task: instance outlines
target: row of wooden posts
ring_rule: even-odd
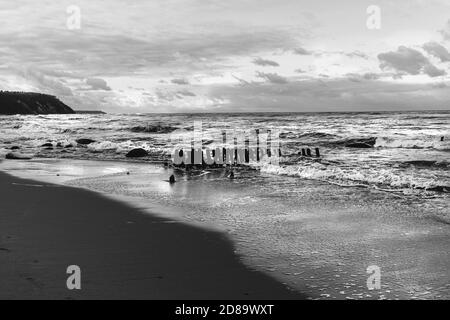
[[[245,139],[245,148],[238,148],[237,138],[233,136],[234,148],[216,148],[206,153],[206,160],[201,148],[196,148],[193,139],[191,142],[191,149],[186,152],[191,154],[184,155],[184,150],[176,150],[174,156],[174,160],[177,155],[178,161],[174,161],[175,165],[187,164],[210,165],[214,164],[219,165],[226,164],[233,165],[237,163],[240,164],[248,164],[251,160],[259,162],[266,154],[269,159],[272,155],[272,151],[277,152],[279,157],[283,157],[281,151],[279,148],[279,141],[277,140],[272,144],[272,134],[271,130],[267,130],[268,134],[267,142],[267,148],[260,148],[260,129],[256,129],[256,148],[254,147],[250,148],[250,143],[249,139]],[[301,149],[301,156],[308,157],[312,157],[311,149],[307,148]],[[227,145],[226,133],[222,132],[223,145]],[[319,148],[315,148],[315,156],[320,158],[320,153]],[[226,153],[228,149],[230,153]],[[234,150],[234,158],[232,153]]]
[[[230,165],[237,164],[248,164],[251,160],[259,162],[264,156],[272,157],[272,152],[276,150],[258,148],[260,147],[252,148],[248,147],[244,149],[234,148],[217,148],[210,150],[210,153],[206,157],[209,159],[205,159],[205,154],[203,153],[202,149],[196,148],[198,149],[192,148],[185,153],[184,149],[176,150],[174,156],[178,156],[178,158],[183,160],[178,162],[174,161],[174,165],[182,165],[180,164],[189,165],[195,164],[202,165],[210,165],[215,164],[219,165],[226,164]],[[312,152],[310,148],[303,148],[298,154],[305,157],[313,157]],[[320,152],[319,148],[315,148],[315,157],[320,157]],[[278,149],[278,156],[282,157],[281,149]]]

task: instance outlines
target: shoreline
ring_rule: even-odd
[[[0,274],[3,283],[0,287],[0,298],[5,299],[306,299],[305,295],[292,291],[268,276],[244,266],[235,254],[231,241],[223,234],[183,224],[173,220],[153,216],[91,191],[76,188],[20,179],[0,171],[0,191],[4,199],[0,211],[0,262],[2,266]],[[82,289],[69,291],[66,287],[66,268],[70,265],[80,265]]]
[[[195,229],[210,230],[232,244],[233,257],[250,270],[256,270],[280,283],[306,295],[308,299],[444,299],[450,295],[449,274],[447,269],[449,253],[447,249],[449,225],[436,221],[430,208],[412,203],[407,199],[400,199],[389,193],[365,188],[345,188],[318,181],[268,175],[237,175],[234,180],[224,179],[212,173],[205,175],[191,176],[179,175],[175,184],[169,184],[166,179],[174,171],[160,166],[128,162],[55,159],[39,159],[27,161],[5,161],[1,164],[0,169],[19,178],[32,180],[30,188],[39,180],[41,185],[52,185],[59,188],[74,187],[135,209],[140,212],[172,224],[191,226]],[[382,269],[382,290],[368,290],[366,268],[376,265]],[[288,194],[273,187],[281,184],[281,190],[291,189]]]

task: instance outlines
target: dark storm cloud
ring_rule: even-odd
[[[263,59],[259,57],[255,59],[254,58],[253,62],[255,65],[262,66],[271,66],[276,67],[280,65],[276,62],[271,60],[265,59]]]
[[[425,51],[426,51],[430,54],[438,58],[443,62],[447,62],[450,61],[450,54],[446,48],[440,44],[436,42],[429,42],[425,44],[424,45],[423,47]]]
[[[431,63],[422,53],[414,49],[409,48],[404,46],[400,46],[397,50],[379,54],[378,58],[380,62],[380,69],[392,69],[397,71],[401,74],[409,74],[411,75],[426,74],[431,77],[441,76],[447,73],[443,70],[439,69],[433,65]]]

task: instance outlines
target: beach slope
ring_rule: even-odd
[[[289,290],[268,276],[244,267],[234,253],[234,249],[226,237],[221,234],[155,217],[89,191],[16,178],[0,172],[0,192],[1,196],[0,217],[0,299],[302,299],[303,295]],[[66,271],[71,264],[81,267],[81,290],[68,290],[66,286],[68,275]]]

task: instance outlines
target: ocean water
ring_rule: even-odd
[[[140,147],[149,151],[150,156],[139,161],[157,162],[169,159],[174,146],[169,137],[175,128],[192,131],[196,121],[202,121],[203,138],[206,143],[216,134],[228,129],[263,129],[280,130],[281,164],[276,166],[263,163],[255,164],[264,173],[325,181],[344,186],[364,186],[400,192],[430,195],[448,193],[450,189],[450,111],[429,112],[336,113],[263,113],[241,114],[177,114],[173,115],[155,114],[57,115],[25,116],[0,116],[0,155],[8,152],[11,146],[19,145],[24,153],[32,153],[34,157],[131,161],[124,156],[132,148]],[[307,159],[298,155],[302,148],[311,148],[320,147],[321,159]],[[372,148],[359,148],[349,147],[350,143],[359,139],[376,141]],[[85,147],[77,146],[75,140],[80,138],[90,138],[97,141]],[[50,141],[55,147],[51,150],[40,146]],[[66,148],[71,145],[78,147]]]

